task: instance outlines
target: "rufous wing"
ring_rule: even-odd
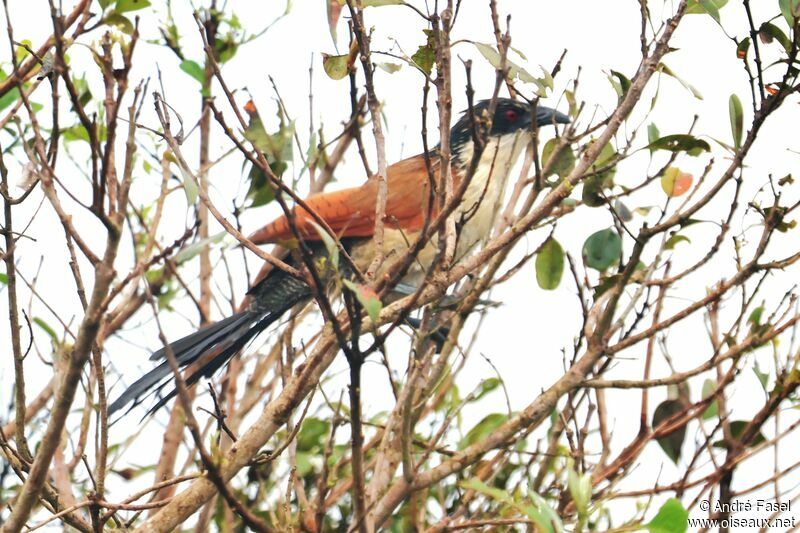
[[[391,165],[387,170],[388,193],[385,214],[385,226],[412,232],[420,229],[423,225],[428,207],[429,181],[424,156],[417,155]],[[313,195],[304,201],[309,208],[325,221],[337,237],[370,237],[374,231],[378,181],[375,176],[359,187]],[[271,222],[248,237],[256,244],[277,243],[287,241],[295,237],[289,225],[288,218],[284,215]],[[305,240],[319,240],[319,235],[313,223],[314,219],[304,208],[298,207],[294,210],[296,229]]]

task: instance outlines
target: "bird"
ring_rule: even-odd
[[[479,123],[488,127],[484,148],[454,215],[459,229],[453,259],[457,261],[465,257],[488,237],[504,197],[505,187],[512,167],[531,140],[534,128],[570,123],[570,118],[557,110],[508,98],[495,98],[493,117],[487,122],[493,101],[485,99],[476,103],[451,128],[449,138],[451,174],[456,187],[467,173],[475,150],[475,133]],[[188,387],[203,377],[210,377],[260,333],[276,322],[292,307],[311,300],[313,291],[305,282],[276,268],[254,284],[247,293],[249,303],[245,309],[173,342],[169,345],[180,368],[193,366],[185,379]],[[439,145],[433,150],[404,159],[389,166],[386,175],[387,192],[384,223],[385,266],[392,257],[400,257],[412,244],[431,214],[428,208],[430,183],[428,165],[432,165],[433,174],[438,176]],[[373,175],[361,186],[317,194],[305,199],[305,206],[316,213],[336,235],[357,268],[363,272],[375,258],[374,232],[379,179]],[[292,215],[294,229],[285,213],[248,236],[254,244],[286,243],[299,236],[317,260],[325,254],[324,232],[307,209],[297,206]],[[110,415],[130,404],[128,411],[152,395],[159,395],[173,378],[164,347],[152,353],[150,359],[160,363],[128,387],[108,408]],[[428,242],[395,288],[400,293],[411,293],[423,281],[428,267],[437,255],[439,239],[434,236]],[[174,389],[160,397],[146,415],[156,412],[178,393]]]

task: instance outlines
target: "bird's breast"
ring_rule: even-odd
[[[510,172],[525,145],[526,134],[518,133],[494,138],[488,142],[456,213],[456,220],[460,228],[457,250],[457,259],[461,259],[487,239],[497,217],[501,212],[507,183]],[[461,163],[465,169],[472,157],[471,142],[469,147],[460,154]]]

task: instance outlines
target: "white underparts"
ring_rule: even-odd
[[[510,171],[526,144],[529,135],[519,131],[514,133],[491,139],[487,145],[458,207],[455,212],[456,223],[460,229],[458,236],[455,259],[459,261],[488,239],[496,217],[500,213]],[[421,283],[426,271],[435,257],[438,247],[438,237],[434,235],[427,246],[419,253],[416,261],[402,281],[407,284],[416,286]],[[386,257],[384,268],[389,266],[397,257],[403,254],[416,239],[416,235],[407,235],[401,230],[386,228],[384,238]],[[357,265],[366,267],[373,258],[373,241],[369,240],[354,247],[351,254]],[[466,176],[473,153],[473,143],[469,141],[455,157],[455,166],[463,180]]]
[[[456,223],[461,226],[455,260],[459,260],[468,254],[478,245],[485,243],[494,224],[495,219],[501,210],[510,171],[526,144],[529,134],[519,131],[489,140],[485,148],[460,205],[456,212]],[[462,175],[466,173],[473,154],[473,144],[469,140],[458,156]]]

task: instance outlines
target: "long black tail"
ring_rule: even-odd
[[[196,362],[201,365],[186,378],[186,383],[189,387],[203,377],[210,377],[257,335],[279,319],[287,310],[310,297],[310,289],[306,284],[287,275],[283,271],[275,270],[264,280],[250,291],[254,301],[247,310],[238,313],[171,343],[171,349],[180,368],[184,368]],[[130,403],[130,411],[152,394],[159,394],[172,380],[173,375],[168,362],[165,358],[165,347],[151,354],[150,360],[162,360],[160,364],[132,384],[107,408],[110,414],[120,410]],[[177,390],[173,389],[159,398],[146,416],[158,410],[177,394]]]

